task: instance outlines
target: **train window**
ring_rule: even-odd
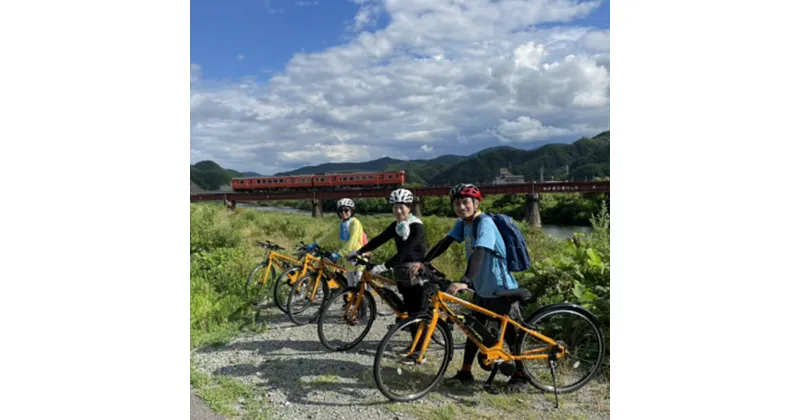
[[[393,178],[393,175],[387,175],[389,176],[386,178],[391,179]]]
[[[375,178],[373,176],[369,176],[369,179],[372,180]]]
[[[349,179],[350,180],[354,180],[354,177],[351,176]]]

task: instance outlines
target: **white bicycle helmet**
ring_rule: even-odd
[[[389,201],[392,205],[399,203],[407,204],[411,204],[413,201],[413,195],[410,190],[402,189],[397,189],[390,194]]]
[[[345,198],[338,200],[336,206],[337,209],[341,209],[343,207],[347,207],[351,209],[355,209],[355,205],[354,201],[348,198]]]

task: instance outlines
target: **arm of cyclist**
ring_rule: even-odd
[[[453,237],[448,235],[446,236],[433,247],[424,258],[424,262],[429,262],[433,260],[445,252],[455,240]]]
[[[360,255],[374,250],[390,240],[394,234],[394,229],[395,223],[393,223],[379,235],[375,237],[371,240],[365,245],[356,251],[354,252]],[[356,255],[351,252],[348,256],[349,257]]]
[[[460,281],[452,284],[448,289],[447,292],[451,294],[455,294],[464,289],[470,288],[474,290],[474,281],[480,271],[488,249],[481,247],[477,247],[472,253],[468,262],[466,272]]]

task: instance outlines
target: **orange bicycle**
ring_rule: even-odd
[[[353,287],[345,287],[338,293],[334,295],[323,305],[317,320],[319,339],[325,348],[335,351],[346,351],[358,345],[370,331],[377,314],[375,294],[388,305],[397,318],[401,320],[408,318],[408,313],[401,297],[389,287],[396,286],[396,282],[386,277],[369,272],[375,266],[364,256],[350,259],[357,266],[365,266],[366,270],[362,275],[359,284]],[[466,335],[459,334],[453,345],[454,348],[464,348],[466,341]]]
[[[451,283],[429,263],[422,274],[425,290],[424,309],[419,316],[405,320],[388,332],[381,342],[375,356],[373,370],[374,379],[381,393],[391,400],[405,402],[421,398],[436,386],[444,375],[453,356],[451,332],[439,322],[442,314],[455,323],[479,349],[479,365],[492,371],[484,386],[485,391],[497,393],[491,384],[498,371],[509,376],[515,372],[514,362],[522,361],[527,381],[537,389],[555,394],[558,408],[558,394],[576,391],[588,383],[598,372],[603,363],[606,349],[603,332],[596,316],[581,306],[563,303],[541,307],[523,321],[495,313],[445,292]],[[531,298],[531,293],[523,288],[499,292],[495,295],[523,303]],[[480,324],[472,315],[457,315],[450,305],[465,307],[488,316],[490,325]],[[503,349],[505,330],[512,325],[516,328],[517,337],[512,350]]]

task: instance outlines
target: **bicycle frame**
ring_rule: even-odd
[[[339,284],[335,279],[335,272],[346,272],[346,268],[326,261],[326,260],[320,257],[308,256],[311,254],[307,254],[308,258],[313,259],[318,269],[317,275],[315,279],[314,287],[306,289],[306,298],[313,302],[313,296],[315,296],[323,279],[323,275],[328,275],[328,284],[329,288],[339,288]],[[299,274],[297,278],[298,279],[302,278]],[[331,271],[328,267],[332,267]]]
[[[359,287],[359,291],[355,300],[348,301],[345,311],[345,316],[349,315],[352,308],[352,320],[357,317],[357,308],[359,308],[362,303],[363,296],[366,292],[367,285],[376,288],[385,285],[396,286],[396,282],[382,276],[365,271],[362,275]],[[408,317],[407,311],[400,312],[391,305],[390,306],[399,319],[404,319]],[[386,299],[374,290],[370,293],[373,295],[378,295],[386,303]]]
[[[569,352],[554,340],[522,325],[512,319],[507,315],[500,315],[464,300],[438,290],[432,301],[433,315],[426,328],[418,328],[408,354],[411,355],[419,342],[424,330],[425,334],[417,363],[423,360],[437,323],[442,313],[465,332],[469,340],[477,345],[481,353],[486,354],[487,362],[492,363],[497,360],[509,361],[547,359],[550,355],[550,350],[557,348],[558,353],[553,356],[559,359],[564,357]],[[447,304],[447,302],[466,307],[500,321],[500,330],[498,334],[497,341],[493,346],[487,347],[472,333]],[[524,352],[520,355],[513,355],[503,349],[504,334],[509,324],[526,333],[550,345],[548,347]]]
[[[269,250],[268,256],[264,261],[268,261],[267,268],[263,272],[260,277],[258,283],[262,284],[266,284],[267,280],[267,276],[273,266],[280,266],[281,269],[285,271],[287,265],[298,265],[305,264],[296,260],[284,255],[279,253],[274,250]]]
[[[359,308],[362,303],[363,296],[366,292],[366,287],[371,286],[374,288],[380,287],[385,285],[396,286],[397,282],[387,278],[367,271],[362,275],[359,290],[355,301],[348,302],[345,312],[346,317],[349,313],[352,321],[357,317],[357,312],[356,308]],[[405,319],[409,316],[407,311],[399,311],[391,305],[389,305],[395,313],[397,318],[401,321]],[[381,300],[382,300],[388,304],[387,299],[373,289],[372,293],[370,294],[379,296]],[[442,313],[441,319],[446,321],[446,316]],[[352,314],[350,314],[351,308],[352,310]]]

